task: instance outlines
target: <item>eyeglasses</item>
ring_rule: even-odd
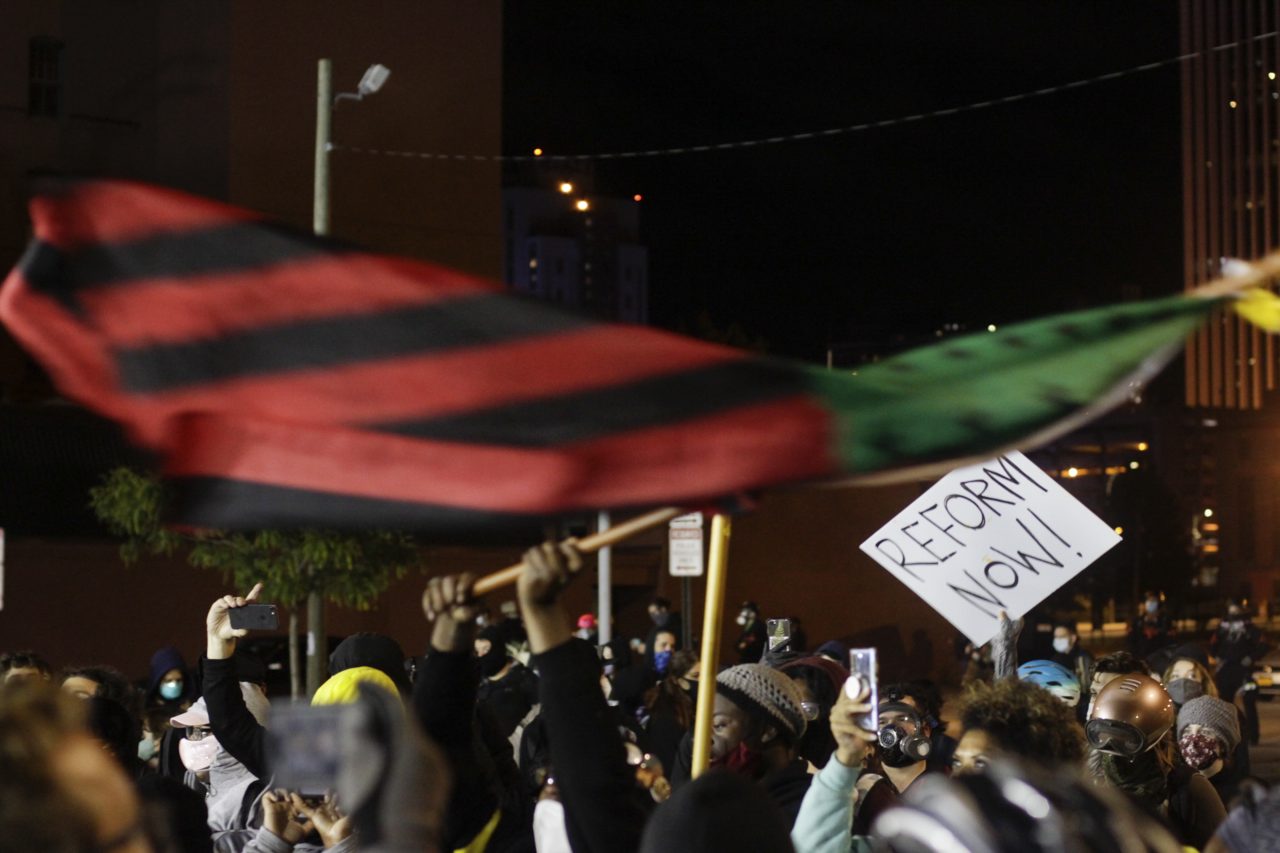
[[[199,741],[213,736],[212,728],[195,726],[196,727],[187,727],[185,731],[185,738],[190,741]]]
[[[821,716],[821,707],[818,702],[802,701],[800,705],[804,717],[808,722],[816,721]]]

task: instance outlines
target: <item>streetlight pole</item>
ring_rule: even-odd
[[[330,187],[329,155],[331,139],[332,112],[339,99],[359,100],[378,91],[389,77],[390,71],[379,63],[367,68],[356,93],[342,93],[334,97],[332,89],[332,61],[327,58],[318,59],[317,76],[317,107],[313,194],[313,232],[320,237],[329,235],[331,222],[329,201]],[[306,674],[306,692],[309,697],[318,689],[324,677],[328,651],[324,624],[325,618],[324,601],[320,591],[311,591],[307,598],[308,632]],[[291,613],[291,630],[290,635],[292,676],[296,696],[296,615]]]
[[[318,60],[316,140],[314,174],[313,215],[313,232],[321,236],[328,235],[330,230],[329,195],[329,149],[331,138],[331,124],[333,103],[332,88],[332,61],[326,58]]]

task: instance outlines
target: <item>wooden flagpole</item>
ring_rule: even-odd
[[[665,523],[681,514],[683,510],[672,506],[652,511],[611,527],[600,532],[576,541],[576,546],[582,553],[592,553],[604,547],[613,545],[641,532]],[[485,576],[476,581],[473,587],[474,595],[481,596],[505,586],[515,583],[526,566],[521,562]]]
[[[691,773],[695,779],[709,767],[711,742],[711,722],[714,706],[719,654],[719,642],[724,599],[728,549],[731,532],[731,520],[727,515],[715,514],[712,521],[702,639],[701,673],[699,678]]]

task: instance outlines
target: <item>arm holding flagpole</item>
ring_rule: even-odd
[[[683,510],[673,507],[667,507],[652,511],[579,540],[569,539],[579,553],[593,553],[602,548],[613,545],[641,532],[666,523],[681,514]],[[527,566],[524,561],[480,578],[473,587],[473,594],[478,597],[516,582]]]

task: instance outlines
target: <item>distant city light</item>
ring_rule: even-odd
[[[1069,478],[1076,478],[1079,474],[1079,470],[1075,467],[1068,468],[1066,473]]]
[[[539,157],[543,155],[543,149],[539,147],[533,149],[533,155]]]
[[[990,324],[986,327],[988,332],[993,333],[997,331],[997,326],[994,324]]]
[[[636,202],[640,202],[643,200],[643,196],[638,193],[633,196],[633,200]]]
[[[1214,511],[1210,508],[1204,508],[1203,514],[1205,518],[1212,518],[1214,515]]]
[[[575,206],[577,210],[582,211],[586,211],[590,209],[590,204],[588,200],[584,199],[580,199],[575,202]]]
[[[1147,442],[1142,441],[1137,444],[1137,448],[1140,452],[1144,452],[1148,450],[1149,446]]]
[[[568,182],[561,182],[558,187],[560,192],[563,194],[568,194],[573,192],[574,187],[572,183]]]
[[[1137,460],[1129,462],[1129,468],[1132,470],[1136,470],[1140,468],[1140,464]]]

